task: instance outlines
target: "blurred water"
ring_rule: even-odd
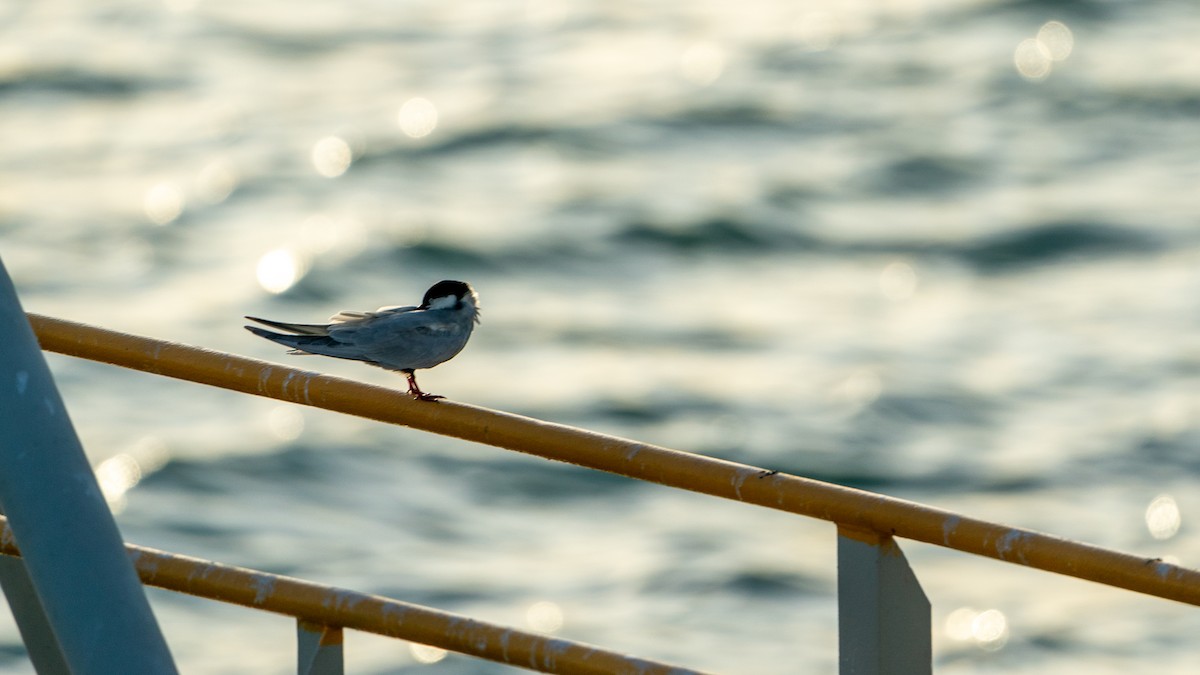
[[[0,4],[0,251],[30,310],[403,387],[397,376],[351,363],[295,360],[241,330],[243,313],[313,321],[341,309],[412,303],[436,279],[468,279],[482,295],[485,321],[462,356],[422,376],[422,386],[457,399],[855,486],[1189,565],[1200,559],[1195,482],[1200,472],[1200,234],[1197,223],[1200,10],[1188,3],[948,1],[822,3],[708,2],[246,3],[172,1]],[[558,611],[561,635],[701,668],[746,674],[836,670],[833,528],[454,441],[52,356],[73,419],[114,494],[124,535],[136,543],[417,601],[503,623],[552,627]],[[1185,607],[914,544],[905,546],[933,602],[938,672],[1193,672],[1200,617]],[[151,597],[184,672],[283,673],[294,667],[289,621],[153,590]],[[347,651],[352,672],[494,673],[507,670],[454,655],[439,662],[398,642],[351,634]],[[14,627],[0,626],[0,670],[29,673]]]

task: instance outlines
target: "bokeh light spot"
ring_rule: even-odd
[[[119,513],[126,505],[126,493],[142,479],[142,470],[137,460],[129,454],[118,454],[103,461],[95,469],[95,476],[105,499],[114,513]]]
[[[1043,80],[1051,74],[1055,62],[1063,61],[1070,56],[1074,47],[1074,37],[1071,31],[1064,23],[1057,21],[1050,21],[1041,26],[1035,37],[1025,39],[1019,43],[1014,53],[1014,64],[1020,76],[1033,81]]]
[[[143,477],[151,474],[163,468],[170,460],[171,454],[166,444],[161,438],[151,435],[140,439],[129,449],[129,454],[137,460]]]
[[[726,66],[726,52],[720,45],[708,42],[693,45],[684,50],[680,58],[679,66],[682,77],[691,83],[702,86],[707,86],[716,80],[723,72]]]
[[[183,193],[175,184],[168,182],[161,182],[149,189],[143,197],[143,207],[145,214],[150,221],[159,225],[165,225],[174,221],[182,214],[185,202]]]
[[[1008,640],[1009,630],[1006,616],[997,609],[989,609],[978,614],[971,622],[971,633],[977,644],[986,651],[995,651],[1004,647]]]
[[[894,261],[886,266],[882,271],[879,278],[879,286],[881,294],[890,300],[899,301],[909,299],[915,294],[918,284],[918,277],[916,271],[909,263],[902,261]]]
[[[435,105],[426,98],[416,97],[407,101],[401,106],[397,120],[402,132],[412,138],[422,138],[432,133],[437,126],[439,119],[438,111]]]
[[[1052,62],[1049,52],[1042,43],[1035,38],[1027,38],[1018,44],[1014,54],[1014,64],[1019,74],[1023,77],[1030,80],[1043,80],[1050,74]]]
[[[1163,494],[1154,498],[1148,506],[1144,516],[1147,527],[1151,535],[1156,539],[1163,540],[1168,539],[1176,535],[1181,525],[1181,513],[1175,500],[1169,495]]]
[[[1074,44],[1074,37],[1071,31],[1064,23],[1057,21],[1050,21],[1043,25],[1039,30],[1036,37],[1037,41],[1044,47],[1050,59],[1054,61],[1062,61],[1068,58],[1073,50]]]
[[[954,640],[974,643],[980,648],[986,651],[995,651],[1000,649],[1007,643],[1009,636],[1009,629],[1006,616],[1001,611],[994,609],[979,611],[970,607],[960,607],[949,614],[944,623],[944,630],[947,636]]]
[[[883,382],[879,375],[873,370],[865,368],[853,372],[832,387],[829,393],[829,397],[832,402],[843,407],[848,414],[853,414],[877,400],[883,391]]]
[[[208,203],[213,204],[225,201],[232,193],[239,181],[239,177],[229,162],[222,160],[214,160],[205,165],[197,176],[196,181],[196,192],[200,199]]]
[[[447,657],[447,651],[440,648],[414,643],[410,643],[409,648],[414,660],[423,664],[431,664],[439,662]]]
[[[293,406],[281,405],[272,409],[267,417],[267,424],[272,434],[281,441],[293,441],[300,437],[305,427],[305,419],[302,413]]]
[[[300,280],[307,271],[307,263],[299,254],[287,249],[275,249],[264,254],[259,260],[256,271],[256,275],[258,282],[263,289],[274,294],[283,293]]]
[[[531,604],[526,613],[526,621],[530,628],[536,631],[544,633],[554,633],[562,628],[564,621],[563,612],[558,604],[547,601],[541,601]]]
[[[344,174],[349,167],[353,159],[351,148],[347,141],[337,136],[328,136],[321,139],[314,145],[311,155],[312,163],[319,174],[328,178],[335,178]]]
[[[944,630],[949,638],[959,641],[964,641],[972,639],[972,623],[978,614],[977,611],[969,607],[961,607],[951,612],[947,617],[944,623]]]

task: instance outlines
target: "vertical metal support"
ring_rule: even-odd
[[[298,651],[298,675],[344,675],[343,635],[343,628],[330,626],[298,620],[297,625]]]
[[[930,604],[902,551],[891,536],[838,526],[838,576],[840,675],[930,675],[932,671],[931,626]]]
[[[32,584],[70,672],[76,675],[108,675],[112,673],[160,675],[177,672],[139,580],[125,552],[121,536],[109,510],[3,264],[0,264],[0,499]]]

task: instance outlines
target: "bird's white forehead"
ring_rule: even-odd
[[[432,298],[429,302],[429,309],[441,309],[452,308],[458,303],[459,299],[456,295],[441,296],[443,297]]]

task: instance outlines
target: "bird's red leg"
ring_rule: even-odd
[[[416,382],[414,371],[403,371],[408,381],[408,393],[418,400],[431,401],[444,398],[444,396],[434,394],[430,394],[422,392]]]

